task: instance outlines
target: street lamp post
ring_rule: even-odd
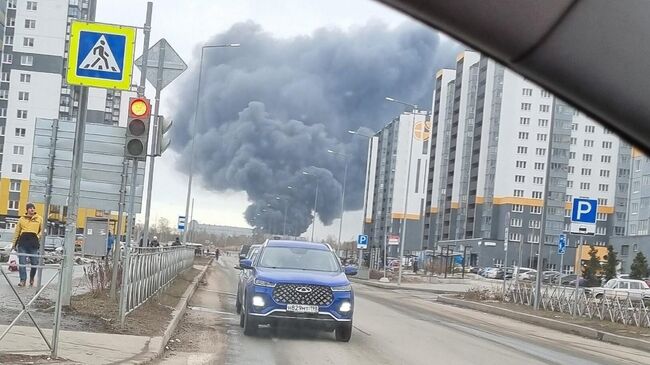
[[[362,137],[364,137],[368,139],[369,152],[368,157],[366,169],[365,191],[364,200],[364,210],[362,218],[361,232],[365,234],[365,220],[367,215],[368,207],[369,190],[370,182],[370,177],[372,157],[373,140],[373,136],[364,134],[357,131],[348,130],[348,133]],[[359,249],[359,267],[362,267],[363,250]]]
[[[409,154],[407,171],[406,176],[407,180],[406,181],[405,194],[404,211],[403,224],[401,225],[400,240],[400,257],[398,277],[398,285],[401,285],[403,268],[404,245],[405,247],[407,224],[407,215],[409,192],[412,159],[413,139],[413,135],[415,120],[415,113],[418,108],[417,105],[408,103],[389,97],[385,97],[385,100],[412,107],[412,114],[413,118],[412,123],[409,127]]]
[[[284,223],[283,221],[283,235],[286,236],[286,227],[288,211],[288,206],[289,202],[288,197],[285,202]],[[291,190],[294,187],[290,186],[287,186],[287,189]]]
[[[327,152],[343,157],[345,161],[344,174],[342,186],[341,203],[341,213],[339,225],[338,240],[338,249],[341,250],[341,238],[342,234],[343,216],[345,204],[345,195],[347,175],[348,168],[349,162],[349,156],[346,154],[334,151],[330,149]]]
[[[303,175],[305,175],[312,176],[316,178],[316,182],[315,197],[314,202],[312,222],[312,226],[311,241],[314,242],[315,221],[317,205],[318,200],[319,184],[319,180],[318,176],[307,172],[303,171]]]
[[[199,102],[201,95],[202,74],[204,54],[205,49],[210,48],[223,48],[238,47],[241,45],[237,43],[231,43],[233,44],[213,45],[206,45],[201,48],[201,52],[199,69],[199,73],[197,85],[197,91],[195,99],[195,107],[193,116],[191,148],[190,163],[190,167],[188,181],[185,215],[186,219],[188,217],[190,209],[191,191],[192,187],[194,163],[194,155],[196,134],[198,130],[197,126],[198,122],[199,106]],[[187,242],[188,229],[185,229],[183,233],[183,242]]]

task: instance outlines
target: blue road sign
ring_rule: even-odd
[[[178,223],[177,227],[179,231],[184,231],[185,229],[186,217],[184,216],[179,216],[178,219]]]
[[[576,223],[591,224],[595,224],[597,216],[598,203],[597,199],[581,198],[574,198],[573,201],[572,208],[571,221]]]
[[[360,234],[362,235],[358,235],[357,244],[357,249],[367,249],[368,241],[368,236],[366,235]]]
[[[558,254],[562,255],[566,253],[567,242],[567,238],[565,234],[561,234],[559,237],[558,246]]]

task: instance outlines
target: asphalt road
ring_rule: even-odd
[[[531,364],[570,364],[574,365],[593,364],[650,364],[650,353],[622,347],[530,325],[500,317],[435,303],[436,295],[409,291],[387,290],[355,285],[356,300],[353,337],[349,343],[336,342],[332,333],[313,332],[307,330],[262,328],[257,337],[246,337],[242,333],[234,307],[234,295],[238,271],[233,268],[235,257],[225,257],[209,269],[206,284],[200,288],[190,302],[190,309],[180,325],[161,364],[409,364],[475,364],[488,365]]]

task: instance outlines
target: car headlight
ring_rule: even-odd
[[[276,285],[276,283],[271,282],[264,280],[259,279],[255,279],[254,281],[254,285],[266,287],[275,287]]]
[[[252,299],[252,305],[256,307],[264,307],[265,305],[264,299],[260,296],[254,296]]]
[[[343,302],[340,307],[340,312],[348,312],[352,310],[352,305],[351,303],[346,301],[347,302]]]
[[[351,289],[352,289],[350,284],[346,285],[340,286],[335,286],[331,287],[331,290],[334,291],[340,292],[347,291],[351,291]]]

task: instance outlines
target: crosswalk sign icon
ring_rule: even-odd
[[[135,39],[136,32],[135,28],[116,25],[77,21],[71,23],[70,43],[67,76],[68,84],[114,89],[129,90],[131,85]]]

